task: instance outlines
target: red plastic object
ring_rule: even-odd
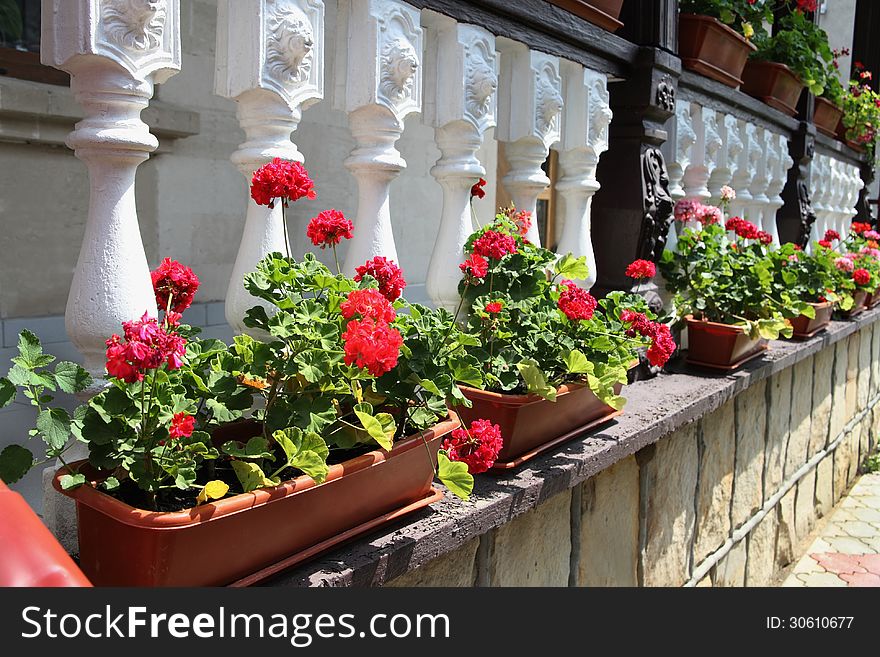
[[[11,490],[0,480],[0,544],[2,551],[0,562],[0,587],[91,587],[90,582],[22,497]]]

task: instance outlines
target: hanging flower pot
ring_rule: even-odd
[[[774,62],[749,60],[744,69],[742,91],[760,100],[766,104],[786,114],[794,117],[797,113],[796,107],[804,86],[794,72],[786,65]]]
[[[558,445],[574,438],[620,415],[624,411],[615,409],[600,401],[587,386],[575,384],[565,384],[556,389],[556,401],[552,402],[534,394],[504,394],[462,386],[462,392],[473,404],[471,408],[459,407],[459,413],[465,423],[478,418],[485,418],[500,427],[503,443],[493,469],[500,470],[513,468]],[[622,387],[619,383],[615,388],[615,394],[619,394]]]
[[[822,303],[809,303],[815,310],[815,317],[811,319],[803,315],[790,320],[793,330],[793,338],[802,339],[806,339],[812,337],[824,329],[830,322],[833,314],[834,304],[830,302]]]
[[[819,131],[828,136],[833,138],[837,138],[837,128],[841,121],[843,114],[843,109],[835,105],[830,101],[822,97],[816,97],[814,110],[813,121]]]
[[[768,347],[768,340],[761,338],[751,338],[743,327],[694,319],[691,315],[686,317],[688,332],[688,351],[687,362],[694,365],[723,370],[734,370],[749,361],[760,356]]]
[[[742,83],[742,74],[750,53],[755,50],[755,46],[738,33],[715,18],[708,16],[682,13],[679,17],[679,55],[682,60],[682,66],[731,87],[739,87]]]
[[[614,32],[624,25],[618,20],[624,0],[547,0],[551,3],[592,23],[610,32]]]
[[[66,470],[59,470],[52,481],[55,488],[76,501],[79,526],[80,568],[96,586],[204,586],[255,582],[301,562],[345,541],[437,501],[443,495],[432,488],[437,452],[444,437],[460,425],[457,416],[450,411],[450,417],[424,434],[398,442],[391,451],[375,450],[332,466],[324,483],[317,486],[309,476],[301,476],[274,487],[262,488],[177,512],[156,512],[135,508],[89,485],[63,491],[60,481]],[[254,424],[244,423],[238,440],[254,435]],[[92,470],[92,477],[98,482],[101,476]]]

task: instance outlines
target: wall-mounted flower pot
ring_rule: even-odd
[[[788,67],[780,63],[763,61],[749,60],[743,71],[743,78],[742,91],[760,100],[766,104],[786,114],[794,117],[797,113],[796,107],[804,86],[795,73]]]
[[[742,327],[694,319],[689,315],[687,319],[688,337],[688,353],[687,362],[698,366],[728,371],[736,369],[745,363],[760,356],[768,347],[768,339],[752,339]]]
[[[679,17],[679,55],[682,60],[682,66],[734,88],[742,84],[742,74],[749,55],[756,47],[734,30],[713,17],[682,13]]]
[[[792,338],[805,339],[812,337],[821,331],[825,329],[830,322],[833,314],[834,304],[830,302],[824,302],[822,303],[809,303],[815,310],[815,318],[811,319],[802,315],[796,318],[790,320],[793,330]]]
[[[624,25],[618,20],[624,0],[546,0],[551,4],[555,5],[592,23],[610,32],[614,32]]]
[[[317,486],[311,478],[304,475],[276,486],[234,496],[178,512],[153,512],[135,508],[89,485],[63,492],[60,485],[63,468],[56,473],[53,486],[76,501],[79,527],[80,566],[89,579],[97,586],[201,586],[254,583],[314,556],[342,542],[438,500],[442,496],[432,488],[436,455],[443,437],[461,425],[452,412],[449,418],[436,426],[423,437],[414,436],[397,443],[391,451],[376,450],[332,466],[325,482]]]
[[[867,308],[866,304],[868,295],[867,291],[859,290],[852,294],[854,302],[852,307],[848,310],[840,313],[843,318],[847,319],[852,318],[859,314]]]
[[[816,97],[814,110],[813,121],[817,129],[826,135],[833,138],[837,138],[837,129],[840,124],[843,114],[843,109],[835,105],[830,101],[821,97]]]
[[[556,401],[552,402],[534,394],[521,395],[497,393],[462,386],[463,393],[474,405],[470,408],[458,407],[458,411],[465,425],[478,418],[487,419],[500,426],[503,444],[493,468],[497,470],[516,467],[548,449],[581,435],[587,431],[608,421],[622,413],[601,402],[587,386],[575,384],[564,384],[557,389]],[[618,394],[622,386],[618,385],[615,390]]]

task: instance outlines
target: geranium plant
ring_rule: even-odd
[[[703,224],[702,231],[687,227],[678,238],[676,250],[664,250],[660,265],[668,287],[674,294],[674,303],[678,314],[719,323],[742,326],[751,337],[775,339],[780,335],[790,338],[792,330],[786,319],[814,313],[813,309],[788,291],[774,284],[773,263],[769,248],[772,238],[751,223],[739,217],[732,217],[723,226],[720,222]]]
[[[792,243],[786,243],[770,253],[772,261],[777,295],[782,291],[787,291],[791,297],[815,304],[828,302],[840,305],[842,309],[847,310],[852,306],[852,297],[844,291],[838,292],[839,282],[839,271],[835,266],[835,253],[830,249],[816,245],[811,253],[803,251],[799,246]]]
[[[626,382],[628,369],[635,359],[637,349],[646,347],[652,364],[663,365],[675,348],[668,326],[657,323],[642,296],[615,291],[599,301],[573,281],[587,278],[586,258],[568,255],[561,257],[526,240],[530,216],[511,207],[498,214],[494,222],[472,234],[465,246],[467,260],[461,265],[464,275],[459,287],[469,329],[481,339],[467,345],[467,350],[482,366],[486,389],[506,393],[530,392],[551,400],[562,383],[584,383],[605,403],[618,410],[625,401],[615,393],[615,385]],[[630,274],[639,278],[649,275],[650,262],[633,264]]]
[[[856,66],[856,79],[850,81],[848,89],[843,98],[843,124],[846,129],[846,138],[851,141],[864,146],[869,153],[873,155],[880,126],[880,95],[872,89],[869,83],[872,77],[871,72],[866,70],[857,61]]]
[[[791,11],[785,13],[777,20],[775,33],[771,35],[765,32],[756,35],[754,42],[758,50],[751,55],[752,59],[781,63],[787,65],[814,95],[822,95],[826,86],[829,71],[833,70],[834,55],[829,44],[827,33],[807,16],[806,11],[815,11],[815,2],[810,0],[800,0]]]
[[[747,39],[752,39],[757,34],[765,33],[765,26],[773,23],[773,3],[768,0],[682,0],[679,4],[681,13],[685,13],[709,16],[717,19],[738,32]]]

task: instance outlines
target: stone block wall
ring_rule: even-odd
[[[875,448],[880,424],[880,325],[866,324],[854,332],[749,385],[707,413],[679,427],[564,492],[556,493],[526,512],[450,552],[388,583],[392,585],[609,586],[767,586],[797,555],[798,547],[822,516],[829,512],[857,477],[859,463]]]

